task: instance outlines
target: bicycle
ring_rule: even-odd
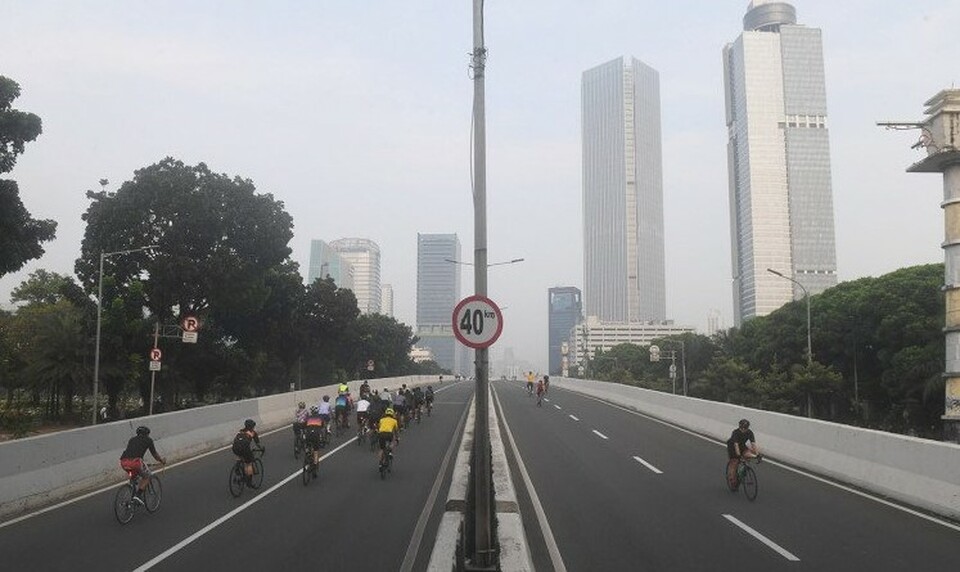
[[[358,420],[358,424],[357,441],[358,446],[362,446],[366,440],[370,431],[369,423],[368,423],[366,418]]]
[[[379,471],[381,479],[385,479],[387,474],[392,472],[393,448],[392,443],[385,446],[383,460],[379,462]]]
[[[432,416],[431,415],[432,409],[432,400],[428,400],[426,403],[426,412],[428,417]]]
[[[300,453],[304,450],[305,444],[303,434],[303,427],[297,427],[298,423],[294,423],[294,455],[295,459],[299,459]]]
[[[232,496],[236,498],[242,495],[243,491],[247,486],[257,491],[262,486],[263,478],[263,464],[261,458],[264,452],[264,448],[252,448],[254,457],[253,466],[253,474],[248,482],[244,469],[246,465],[242,459],[237,458],[230,472],[229,479],[229,489]]]
[[[421,423],[421,419],[422,415],[421,410],[421,406],[418,405],[415,409],[415,419],[418,424]]]
[[[128,524],[142,505],[150,513],[155,513],[159,508],[162,498],[162,485],[158,475],[152,475],[149,483],[143,492],[142,501],[134,498],[142,478],[138,473],[127,471],[128,477],[128,482],[122,485],[116,492],[114,505],[115,515],[119,523]]]
[[[727,465],[724,466],[724,479],[730,491],[735,493],[743,484],[743,491],[748,500],[753,501],[756,499],[758,492],[758,480],[755,470],[749,466],[750,459],[746,459],[742,457],[738,459],[735,475],[735,482],[731,482],[727,475]],[[760,457],[756,457],[756,462],[760,463]]]
[[[304,455],[302,470],[302,481],[304,486],[307,486],[311,480],[318,478],[318,463],[313,463],[314,449],[311,444],[305,444]]]

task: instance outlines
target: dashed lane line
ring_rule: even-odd
[[[643,465],[651,471],[657,474],[662,474],[663,472],[656,467],[651,464],[638,456],[633,456],[633,459]]]
[[[799,562],[800,559],[762,534],[733,516],[728,514],[722,514],[723,517],[749,534],[776,552],[789,561]]]
[[[600,432],[595,429],[591,431],[602,439],[606,440],[610,439],[607,436]]]
[[[580,420],[579,418],[571,414],[568,416],[573,420],[579,422]]]
[[[554,407],[558,410],[562,410],[562,408],[558,405],[554,404]]]

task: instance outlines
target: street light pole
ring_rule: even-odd
[[[103,282],[104,266],[105,258],[112,256],[142,251],[157,248],[156,244],[139,248],[112,252],[107,252],[101,251],[99,261],[96,334],[93,388],[93,405],[92,424],[97,425],[97,413],[99,382],[100,347],[102,315]]]
[[[790,281],[800,287],[804,295],[806,303],[807,346],[807,361],[808,369],[812,364],[812,352],[811,321],[810,298],[808,291],[800,282],[773,269],[767,268],[767,271],[775,275]],[[812,417],[811,409],[812,411],[811,397],[808,391],[807,395],[808,417]]]

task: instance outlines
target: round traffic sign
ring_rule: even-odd
[[[503,326],[503,320],[501,310],[492,300],[480,295],[474,295],[464,299],[459,302],[453,312],[452,319],[453,329],[457,339],[466,346],[476,349],[487,348],[497,340],[502,332]]]
[[[200,323],[197,317],[189,315],[182,318],[181,322],[181,326],[184,331],[189,332],[197,332],[200,326]]]
[[[162,357],[162,353],[160,349],[158,348],[152,348],[150,351],[150,357],[151,361],[160,361]]]

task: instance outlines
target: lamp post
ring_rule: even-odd
[[[104,262],[106,258],[111,256],[132,253],[157,248],[156,244],[148,246],[112,252],[107,252],[101,251],[99,259],[98,291],[97,300],[97,312],[95,354],[93,387],[92,422],[93,426],[97,424],[97,412],[99,381],[100,346],[101,334],[103,284]]]
[[[811,329],[811,323],[810,300],[809,294],[805,287],[798,281],[775,270],[767,268],[768,272],[785,279],[799,286],[803,293],[806,303],[807,344],[807,361],[808,369],[812,364],[812,352]],[[812,417],[812,410],[811,397],[808,391],[807,395],[808,417]]]

